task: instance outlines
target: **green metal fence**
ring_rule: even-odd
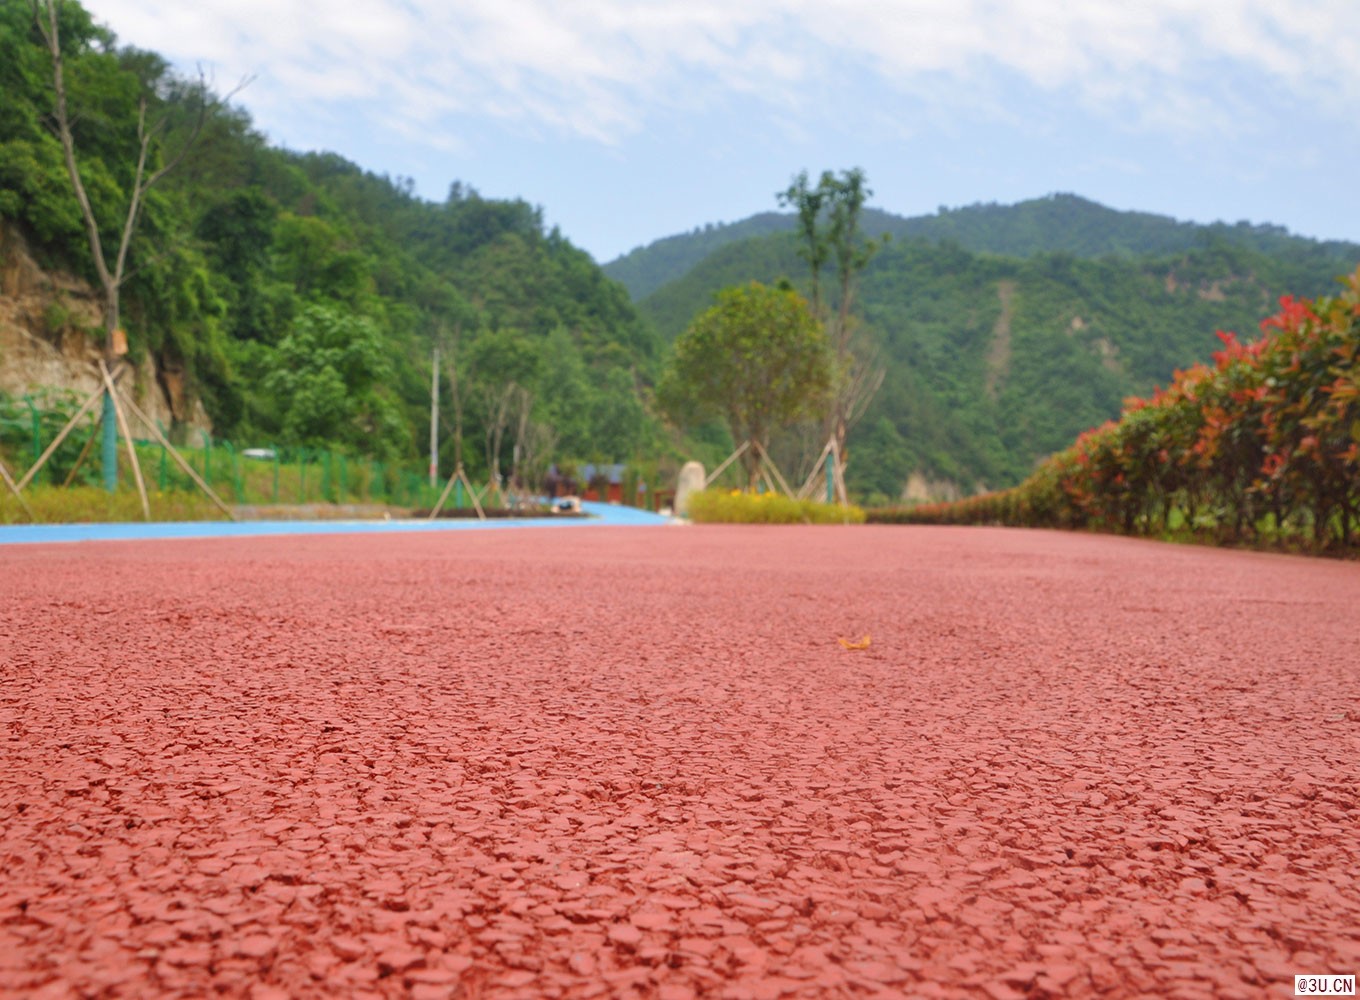
[[[324,449],[266,444],[249,447],[204,436],[199,444],[175,448],[226,503],[247,505],[348,504],[382,504],[412,508],[433,506],[440,490],[429,485],[427,470],[414,465],[398,465]],[[0,397],[0,455],[18,479],[36,462],[76,409],[65,397]],[[98,485],[101,481],[96,447],[97,423],[92,417],[73,430],[34,478],[35,483],[47,485]],[[181,469],[159,442],[138,438],[135,445],[148,490],[197,490],[190,476]],[[132,482],[125,449],[119,448],[120,482]]]
[[[439,495],[422,470],[348,455],[328,449],[270,446],[240,449],[229,441],[205,440],[201,446],[178,449],[192,467],[229,503],[260,505],[337,504],[356,503],[416,507],[431,507]],[[151,457],[157,470],[156,489],[195,489],[189,476],[173,462],[160,444],[139,440],[138,449],[145,470],[151,467],[146,458]]]

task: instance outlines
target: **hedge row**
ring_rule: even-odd
[[[921,523],[984,523],[1090,529],[1139,534],[1210,532],[1222,541],[1248,541],[1263,534],[1308,538],[1319,548],[1353,547],[1360,532],[1360,270],[1356,270],[1340,295],[1309,301],[1285,296],[1279,313],[1262,322],[1262,339],[1244,346],[1232,333],[1218,332],[1224,348],[1213,355],[1214,363],[1176,372],[1172,384],[1149,399],[1129,398],[1120,418],[1084,434],[1069,449],[1049,459],[1020,487],[955,502],[876,513],[875,520]]]

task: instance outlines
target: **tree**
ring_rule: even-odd
[[[663,406],[679,424],[691,423],[715,416],[725,419],[735,442],[748,442],[765,449],[772,431],[822,411],[832,386],[832,359],[826,335],[804,299],[790,288],[773,288],[755,282],[719,292],[716,304],[699,316],[675,343],[673,356],[657,390]],[[743,455],[750,490],[754,490],[759,467],[759,453],[754,446]]]
[[[127,346],[119,341],[121,291],[129,276],[129,251],[150,190],[182,161],[196,141],[213,103],[202,79],[184,95],[190,102],[190,121],[177,148],[166,156],[159,146],[173,119],[169,107],[149,119],[148,111],[155,84],[163,82],[167,70],[163,60],[148,53],[125,52],[127,69],[137,80],[140,91],[137,103],[135,162],[124,191],[126,206],[112,258],[105,250],[101,225],[84,181],[78,159],[67,90],[61,23],[66,5],[59,0],[30,0],[35,22],[51,60],[54,102],[53,121],[62,149],[65,166],[83,220],[94,269],[104,295],[105,364],[111,367]],[[103,456],[105,485],[112,491],[116,486],[116,434],[114,398],[111,391],[105,395]],[[80,18],[89,17],[77,8]]]
[[[357,453],[365,452],[389,458],[399,454],[410,432],[384,385],[390,380],[392,369],[379,326],[371,319],[353,314],[333,305],[305,306],[273,355],[274,368],[262,379],[264,392],[277,401],[279,430],[286,442],[321,447],[337,442]]]
[[[852,310],[857,279],[884,241],[888,239],[886,234],[879,240],[864,240],[860,231],[860,219],[865,202],[870,195],[863,169],[855,168],[837,175],[825,170],[814,188],[803,170],[785,191],[776,194],[780,205],[794,208],[798,217],[798,231],[803,243],[800,253],[809,264],[813,310],[819,320],[827,323],[837,368],[827,419],[828,436],[836,442],[837,478],[843,489],[846,457],[846,440],[849,430],[861,418],[884,379],[884,370],[867,346],[856,341]],[[828,322],[821,288],[822,272],[829,261],[835,269],[837,298],[835,315]]]
[[[462,325],[460,322],[455,328],[448,353],[448,373],[453,423],[454,472],[462,472],[463,466],[464,398],[463,391],[463,382],[466,376],[466,371],[460,375],[462,337]]]
[[[490,483],[500,490],[502,479],[500,463],[506,433],[513,424],[523,427],[527,422],[532,409],[532,394],[524,387],[513,381],[500,384],[484,384],[481,388],[481,397],[485,414],[484,430],[486,462]]]

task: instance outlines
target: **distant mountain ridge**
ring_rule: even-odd
[[[645,247],[639,247],[602,266],[606,275],[624,285],[636,302],[663,285],[683,275],[710,254],[729,244],[752,238],[793,230],[794,216],[771,211],[757,214],[739,222],[710,224],[697,228],[691,232],[657,239]]]
[[[951,242],[970,252],[1026,257],[1042,253],[1067,253],[1082,258],[1164,256],[1221,243],[1273,255],[1282,253],[1322,265],[1329,260],[1342,267],[1360,257],[1360,243],[1316,240],[1292,234],[1280,226],[1247,222],[1200,224],[1146,212],[1116,210],[1071,193],[1057,193],[1007,206],[990,202],[951,209],[942,206],[935,215],[906,217],[877,209],[866,209],[862,223],[866,235],[890,234],[896,240],[922,239],[933,243]],[[729,244],[795,229],[793,214],[764,212],[734,223],[712,225],[654,241],[604,265],[605,274],[623,284],[638,302],[664,285],[678,279],[712,253]]]

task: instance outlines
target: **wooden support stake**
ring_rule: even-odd
[[[472,486],[461,466],[460,465],[458,472],[467,491],[480,520],[486,520],[486,515],[484,511],[478,495]]]
[[[148,498],[134,441],[129,428],[123,408],[119,404],[119,399],[117,391],[108,368],[102,358],[99,363],[105,386],[112,401],[116,419],[120,431],[124,437],[145,520],[149,522],[151,517]]]
[[[721,474],[729,466],[745,452],[751,446],[751,441],[748,440],[732,453],[713,473],[706,477],[703,488],[707,489]]]
[[[488,500],[492,498],[493,494],[500,507],[504,508],[508,506],[505,494],[498,481],[489,480],[486,487],[482,493],[482,498]]]
[[[816,487],[820,472],[822,472],[834,442],[834,437],[824,447],[805,482],[797,494],[797,499],[806,499],[811,496],[813,491]]]
[[[458,480],[459,474],[461,471],[461,465],[448,479],[435,505],[431,510],[426,520],[434,520],[444,505],[455,484]]]
[[[844,478],[844,468],[838,447],[833,437],[832,444],[832,459],[835,472],[835,492],[838,502],[843,506],[849,506],[848,495],[845,487]]]
[[[34,464],[20,480],[17,484],[17,488],[21,490],[25,488],[74,428],[76,424],[102,395],[106,391],[102,384],[87,399],[67,423]]]
[[[786,496],[793,497],[794,495],[784,478],[764,447],[757,442],[755,446],[760,454],[759,458],[762,466],[766,470],[767,478],[772,475],[775,481],[782,489]]]
[[[236,517],[232,511],[173,446],[166,438],[157,424],[148,417],[125,393],[122,400],[152,433],[158,442],[162,445],[181,468],[231,521],[235,521]]]
[[[437,503],[428,516],[428,520],[433,520],[443,507],[455,483],[461,481],[467,490],[480,520],[486,520],[485,514],[476,492],[469,481],[461,464],[449,478],[439,498]]]
[[[96,424],[89,435],[76,460],[63,483],[63,488],[70,487],[77,473],[87,458],[98,435],[100,425]]]
[[[20,489],[13,479],[7,467],[0,460],[0,478],[2,478],[5,484],[13,494],[31,521],[36,522],[36,517],[31,508],[23,497]]]

